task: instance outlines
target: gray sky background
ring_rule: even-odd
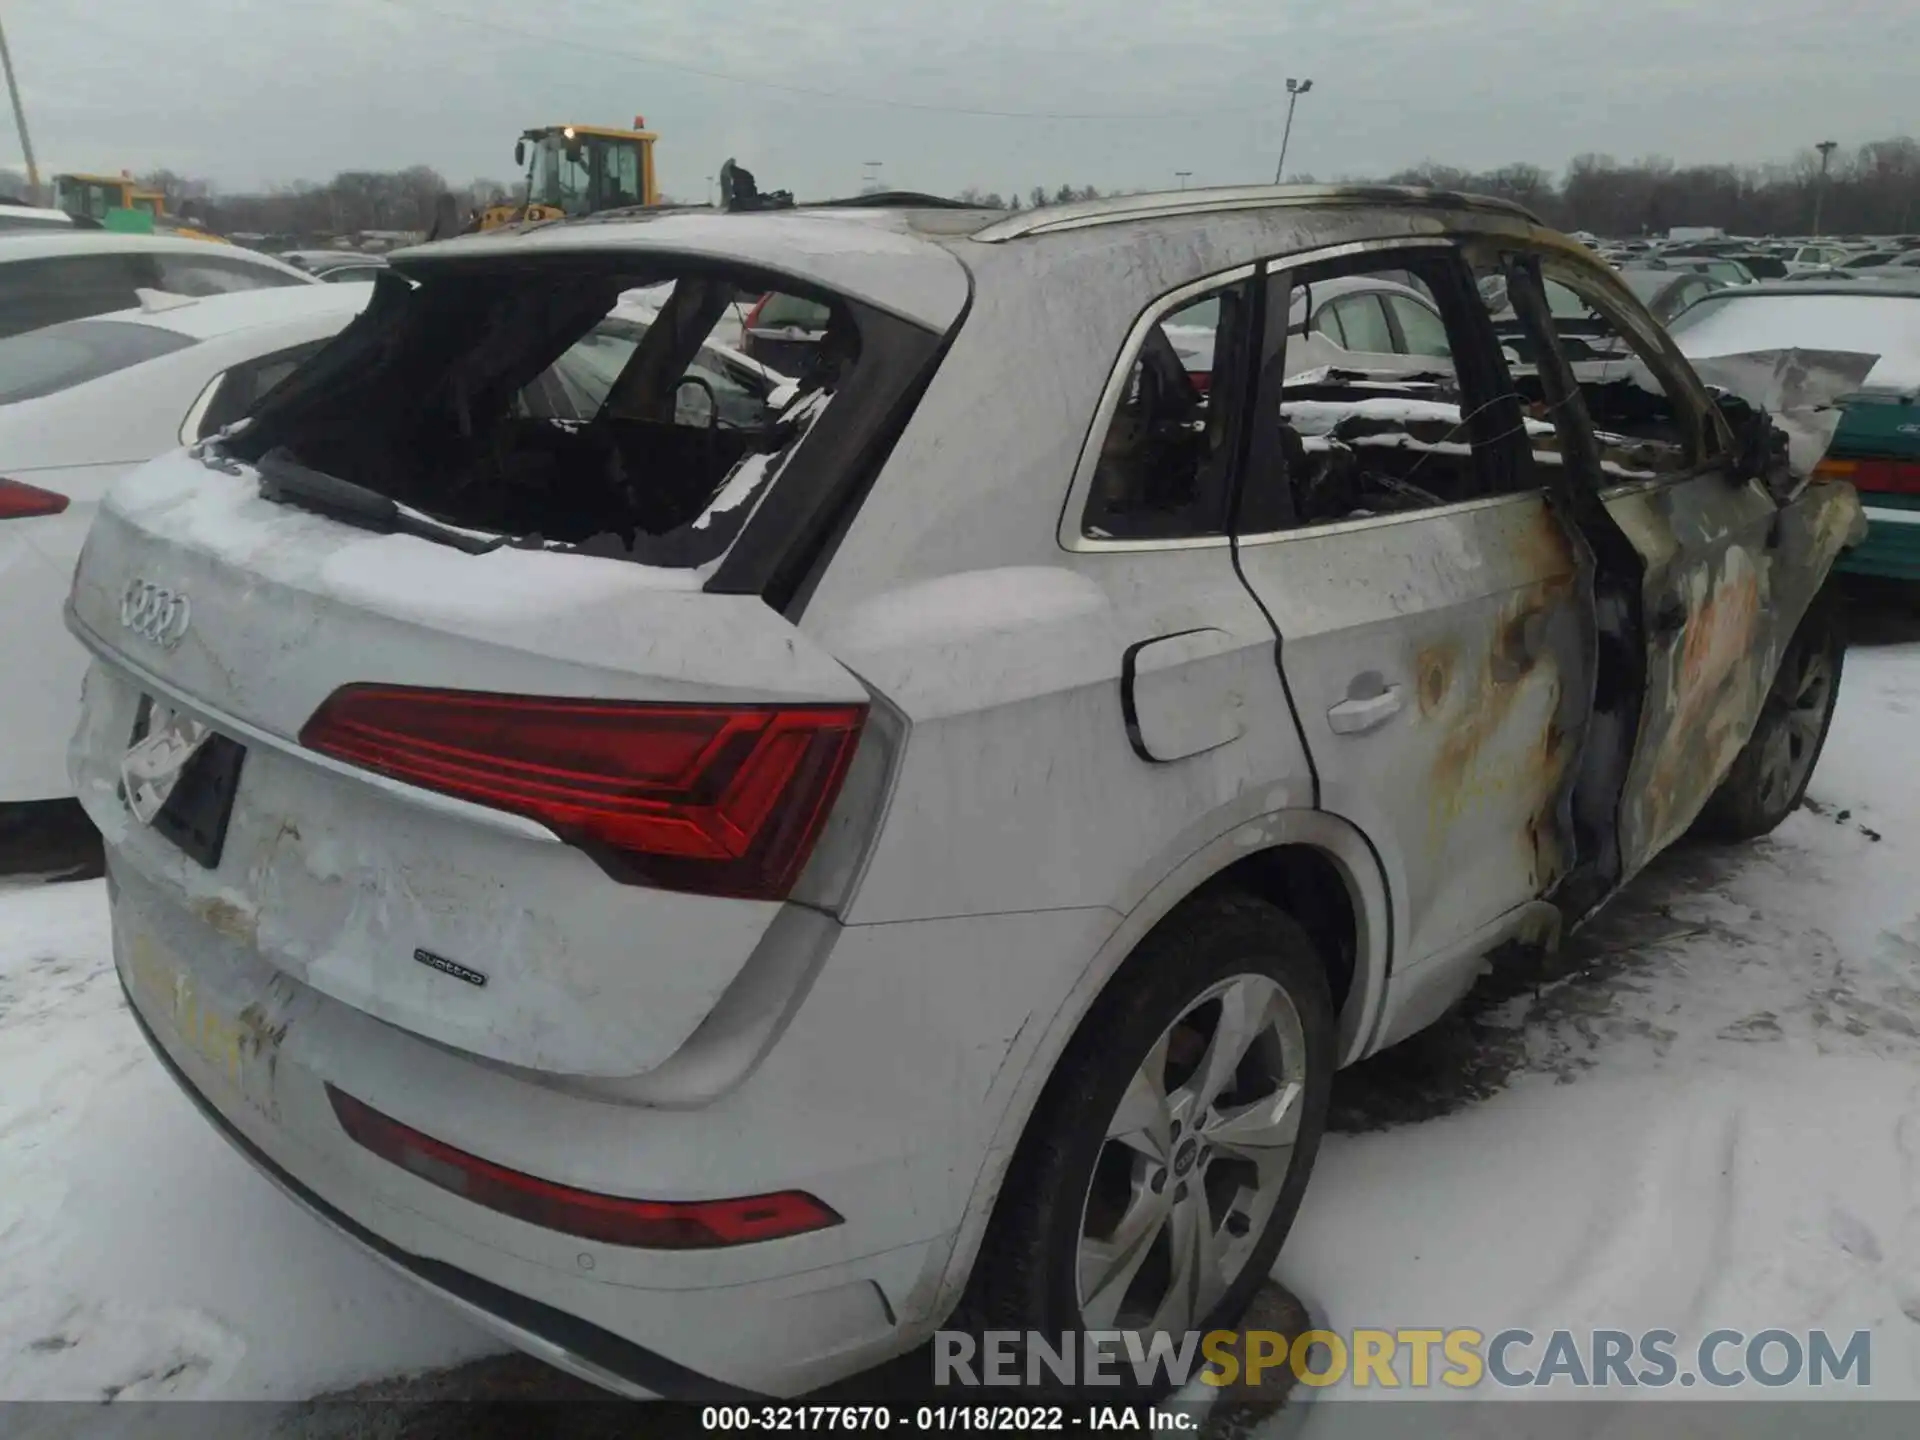
[[[1693,161],[1788,159],[1821,138],[1852,145],[1920,128],[1912,69],[1920,48],[1920,5],[1884,0],[1536,0],[1525,5],[1478,0],[971,0],[964,8],[915,0],[731,0],[719,5],[562,0],[0,0],[43,171],[171,168],[234,191],[364,169],[431,163],[451,180],[512,177],[511,144],[525,126],[565,121],[626,126],[640,113],[660,135],[659,170],[668,194],[697,201],[721,161],[733,154],[768,188],[790,188],[806,199],[858,190],[865,160],[882,160],[888,185],[945,192],[1067,182],[1111,188],[1171,187],[1180,169],[1197,185],[1270,180],[1285,111],[1284,77],[1312,76],[1315,90],[1301,102],[1287,169],[1319,176],[1380,174],[1425,158],[1476,168],[1522,159],[1556,170],[1581,151]],[[0,167],[20,164],[10,115],[0,114]]]

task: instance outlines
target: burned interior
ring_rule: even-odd
[[[1500,268],[1483,269],[1467,287],[1450,259],[1413,252],[1381,262],[1362,257],[1235,284],[1174,308],[1144,332],[1098,456],[1084,534],[1119,541],[1225,532],[1239,411],[1282,417],[1278,428],[1252,423],[1238,502],[1242,534],[1390,515],[1540,488],[1537,467],[1562,467],[1561,430],[1542,379],[1532,330],[1515,315]],[[1704,445],[1687,414],[1647,368],[1605,298],[1544,279],[1555,339],[1573,373],[1599,449],[1599,473],[1605,484],[1633,484],[1698,465]],[[1258,346],[1262,356],[1257,381],[1243,363],[1226,363]]]
[[[1527,400],[1473,325],[1479,301],[1451,259],[1435,252],[1416,252],[1379,263],[1361,259],[1253,278],[1186,303],[1147,328],[1115,405],[1098,458],[1083,532],[1093,538],[1139,538],[1224,533],[1234,502],[1240,533],[1262,533],[1412,511],[1536,488],[1526,453],[1502,442],[1512,435],[1553,430],[1524,416]]]
[[[775,276],[690,262],[651,262],[645,267],[445,262],[383,277],[369,310],[320,357],[261,403],[250,423],[215,442],[216,450],[258,466],[273,496],[362,522],[401,508],[500,543],[566,548],[669,565],[701,565],[722,554],[765,489],[836,397],[858,381],[865,319],[854,301],[798,287],[828,312],[826,333],[799,375],[776,373],[727,348],[728,321],[775,285]]]

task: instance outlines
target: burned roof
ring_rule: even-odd
[[[1330,208],[1372,206],[1394,209],[1478,210],[1500,214],[1538,225],[1539,219],[1523,207],[1509,201],[1451,191],[1405,187],[1365,185],[1256,185],[1197,189],[1111,197],[1023,211],[975,233],[974,240],[991,243],[1040,234],[1148,219],[1291,208]]]

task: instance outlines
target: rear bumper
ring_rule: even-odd
[[[516,1346],[621,1393],[708,1399],[802,1395],[888,1360],[924,1340],[945,1315],[949,1266],[1019,1052],[1025,1017],[1058,1002],[1038,992],[1090,946],[1103,920],[1069,912],[852,927],[842,933],[779,1039],[741,1086],[712,1102],[670,1109],[488,1063],[382,1022],[307,985],[230,932],[220,907],[180,893],[176,877],[143,868],[157,857],[104,810],[116,966],[145,1032],[189,1095],[227,1137],[299,1203]],[[481,1207],[363,1149],[345,1134],[325,1094],[329,1084],[442,1142],[526,1174],[607,1194],[676,1201],[804,1189],[845,1217],[841,1226],[717,1251],[644,1250],[583,1240]],[[995,964],[1005,972],[992,986],[981,978]]]
[[[1844,554],[1837,568],[1851,574],[1920,581],[1920,509],[1896,508],[1871,503],[1871,497],[1863,496],[1863,507],[1868,523],[1868,537],[1862,544]]]
[[[738,1402],[759,1398],[752,1392],[733,1387],[634,1344],[613,1333],[553,1307],[531,1300],[440,1260],[415,1255],[385,1239],[328,1202],[280,1166],[240,1130],[189,1079],[141,1013],[122,977],[122,987],[137,1026],[168,1074],[212,1127],[283,1193],[369,1253],[477,1319],[516,1346],[606,1388],[638,1398],[661,1398],[715,1403]]]
[[[927,1269],[945,1262],[950,1234],[905,1244],[872,1218],[890,1197],[866,1167],[842,1164],[828,1136],[786,1120],[783,1133],[737,1102],[675,1113],[568,1094],[424,1041],[323,996],[166,902],[165,892],[109,850],[115,962],[132,1011],[175,1079],[221,1132],[295,1201],[517,1347],[622,1394],[708,1401],[803,1393],[888,1359],[920,1338],[900,1313]],[[817,1195],[850,1220],[829,1230],[719,1250],[643,1250],[582,1239],[483,1208],[361,1148],[344,1133],[325,1095],[329,1083],[399,1117],[402,1122],[513,1169],[612,1193],[667,1199],[766,1192],[776,1185],[713,1177],[745,1165]],[[672,1158],[693,1130],[713,1153],[705,1165]],[[594,1182],[596,1166],[625,1169],[625,1180]],[[912,1182],[899,1158],[889,1168]]]

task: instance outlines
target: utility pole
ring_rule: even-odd
[[[29,192],[27,198],[32,205],[41,203],[39,174],[30,138],[22,100],[4,30],[4,23],[0,21],[0,67],[4,72],[10,95],[13,112],[26,167]]]
[[[1313,80],[1289,78],[1285,81],[1289,99],[1287,115],[1274,181],[1276,185],[1283,183],[1285,161],[1298,98],[1311,90]]]
[[[870,193],[880,188],[880,171],[885,162],[878,160],[863,161],[863,171],[862,188],[864,193]]]
[[[1176,178],[1179,182],[1179,189],[1184,190],[1186,187],[1186,183],[1193,173],[1191,170],[1178,170],[1173,172]]]
[[[1825,140],[1815,145],[1821,157],[1821,163],[1816,189],[1812,232],[1813,238],[1819,238],[1821,234],[1823,203],[1831,154],[1837,147],[1837,141]]]

